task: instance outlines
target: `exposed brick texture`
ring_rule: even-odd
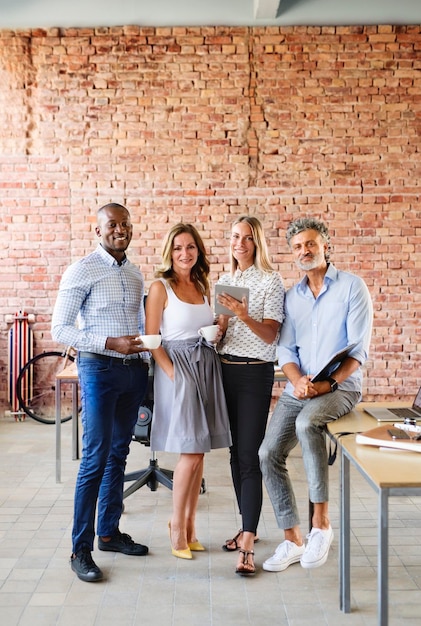
[[[420,157],[421,111],[421,30],[420,26],[379,27],[199,28],[86,28],[15,31],[0,31],[0,253],[1,257],[0,348],[0,405],[7,407],[7,326],[4,316],[22,308],[35,313],[35,352],[54,346],[48,328],[61,274],[68,264],[94,249],[95,210],[108,201],[122,202],[131,210],[135,231],[130,256],[143,270],[148,286],[159,258],[162,236],[175,221],[193,221],[202,233],[212,262],[212,280],[227,267],[228,234],[233,217],[243,213],[256,214],[264,221],[272,258],[288,287],[299,278],[283,237],[287,223],[300,214],[320,216],[329,223],[333,244],[332,260],[338,267],[358,273],[366,280],[374,302],[375,320],[370,360],[366,368],[364,399],[409,398],[421,384],[421,262]]]

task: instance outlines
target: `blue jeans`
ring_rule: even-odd
[[[284,392],[279,399],[268,425],[265,437],[259,451],[260,464],[266,488],[271,501],[279,529],[289,529],[299,524],[299,516],[295,497],[287,467],[287,458],[295,446],[300,442],[308,485],[310,501],[314,503],[328,502],[328,459],[324,426],[352,410],[362,396],[356,391],[343,391],[338,389],[333,393],[324,394],[309,400],[299,400]]]
[[[102,536],[110,536],[117,530],[123,507],[123,491],[125,466],[136,418],[147,387],[148,371],[146,364],[124,365],[122,360],[106,360],[78,357],[78,371],[81,391],[83,436],[82,437],[82,457],[75,488],[74,515],[72,538],[74,554],[83,547],[93,550],[96,508],[98,504],[97,535]]]

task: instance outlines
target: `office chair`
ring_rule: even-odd
[[[145,485],[149,487],[151,491],[156,491],[158,487],[159,483],[172,490],[173,484],[173,471],[171,470],[160,468],[156,457],[156,453],[152,452],[148,467],[143,469],[127,473],[124,477],[124,482],[135,481],[123,493],[123,499],[127,497]],[[137,422],[134,429],[132,437],[132,441],[136,441],[146,446],[150,446],[150,433],[153,410],[153,395],[154,365],[153,360],[149,369],[147,389],[143,403],[139,408]],[[202,479],[201,489],[201,493],[204,493],[206,489],[204,479]]]
[[[151,491],[156,491],[160,482],[172,491],[172,485],[173,471],[165,469],[161,469],[156,458],[156,453],[152,452],[148,467],[143,469],[127,473],[124,477],[124,482],[135,481],[123,492],[123,499],[127,497],[145,485],[149,487]],[[132,436],[132,441],[136,441],[146,446],[150,446],[150,432],[152,419],[153,401],[153,361],[149,368],[147,389],[143,403],[139,408],[137,421]]]

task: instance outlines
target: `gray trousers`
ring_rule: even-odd
[[[268,425],[264,439],[259,450],[259,456],[264,482],[271,501],[279,528],[286,529],[299,525],[300,521],[294,493],[287,467],[287,458],[295,446],[300,443],[308,485],[310,501],[314,503],[328,502],[328,459],[324,426],[328,423],[348,413],[362,397],[358,391],[343,391],[339,389],[332,393],[324,394],[309,400],[299,400],[284,392],[279,399]]]

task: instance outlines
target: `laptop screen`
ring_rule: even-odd
[[[418,409],[416,410],[421,411],[421,387],[420,387],[417,394],[412,407],[414,409]]]

